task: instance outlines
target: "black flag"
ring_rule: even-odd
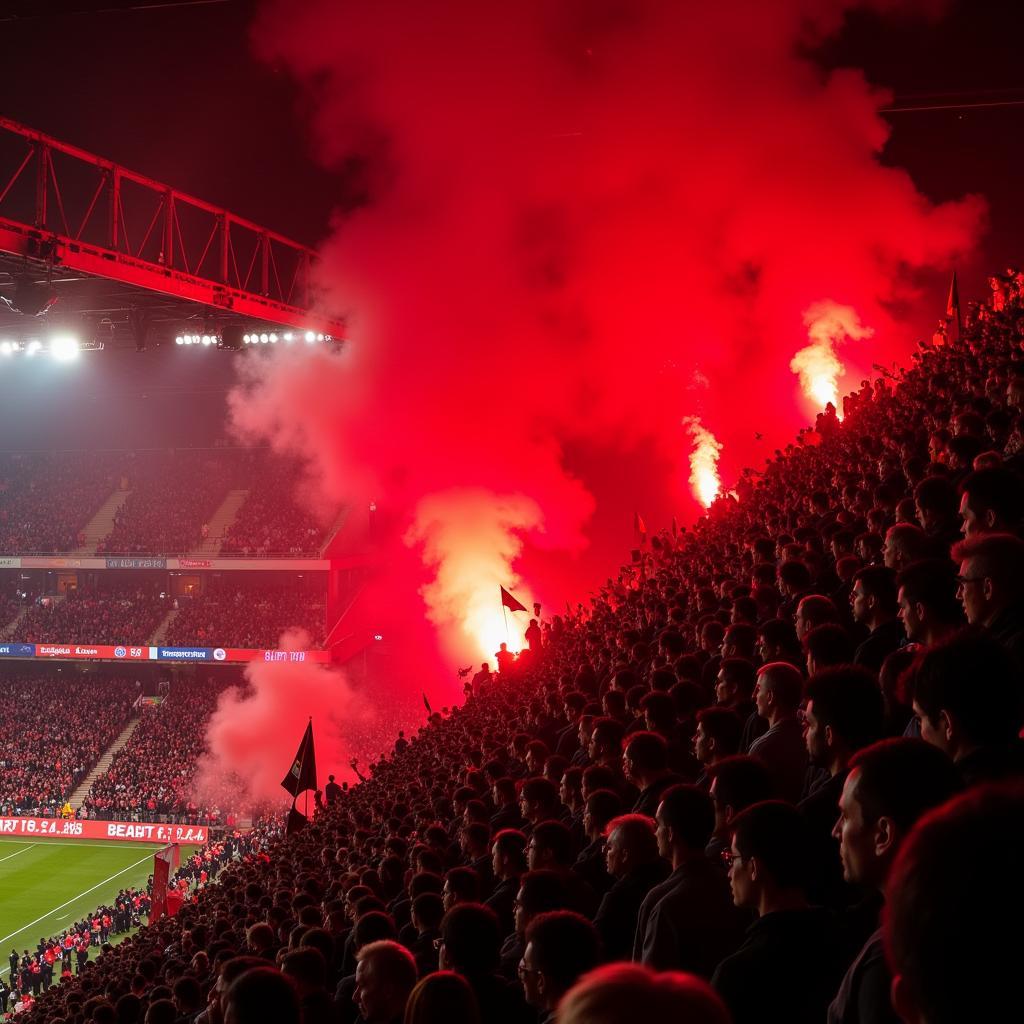
[[[298,832],[308,824],[308,818],[303,814],[297,810],[293,804],[288,813],[285,833],[287,837]]]
[[[317,790],[316,771],[312,724],[310,719],[290,770],[282,781],[282,786],[294,797],[307,790]]]
[[[432,713],[431,706],[424,691],[422,692],[423,702],[427,712],[430,716]]]

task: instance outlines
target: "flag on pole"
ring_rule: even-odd
[[[951,340],[959,340],[962,323],[956,271],[953,270],[947,302],[946,316],[947,324],[947,337]]]
[[[422,693],[423,702],[427,712],[428,716],[432,714],[432,709],[424,690]]]
[[[502,606],[513,612],[521,611],[526,612],[527,608],[512,595],[502,586],[500,586],[501,600]]]
[[[171,844],[156,852],[154,856],[152,897],[148,923],[152,924],[164,916],[168,915],[168,904],[169,880],[172,872],[176,871],[180,863],[180,848],[175,844]]]
[[[638,512],[634,512],[634,530],[640,546],[643,546],[646,541],[647,533],[646,524]]]
[[[290,770],[282,781],[282,787],[294,797],[307,790],[316,790],[316,770],[312,723],[310,719]]]
[[[298,811],[293,802],[293,806],[289,810],[286,822],[286,828],[285,832],[286,836],[292,835],[302,830],[308,823],[308,819],[305,815]]]

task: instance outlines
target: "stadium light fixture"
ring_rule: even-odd
[[[71,335],[63,334],[51,336],[50,343],[50,354],[57,362],[70,362],[76,360],[80,353],[80,347],[78,339]]]

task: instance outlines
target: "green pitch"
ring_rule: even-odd
[[[152,871],[153,855],[161,846],[133,842],[117,843],[81,840],[9,839],[0,839],[0,974],[6,978],[9,971],[8,959],[11,949],[34,951],[41,937],[51,937],[102,904],[111,903],[119,890],[130,886],[144,887]],[[191,849],[182,847],[182,857],[187,856]],[[111,942],[117,942],[120,936],[111,936]]]

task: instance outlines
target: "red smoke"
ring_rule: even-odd
[[[377,500],[396,517],[388,597],[411,621],[427,614],[440,629],[448,664],[480,655],[474,607],[521,576],[525,593],[555,611],[595,581],[567,555],[596,540],[604,552],[629,547],[632,509],[639,504],[654,526],[674,509],[699,511],[688,491],[691,415],[722,445],[719,469],[725,490],[756,455],[755,430],[779,445],[812,413],[790,361],[807,343],[807,311],[828,299],[874,332],[844,350],[840,394],[872,363],[907,351],[914,333],[890,312],[914,306],[922,269],[945,270],[977,237],[984,211],[979,199],[933,206],[905,173],[879,161],[889,128],[877,111],[888,100],[853,69],[826,73],[806,54],[839,26],[849,4],[827,0],[701,4],[679,0],[522,0],[516,3],[272,0],[253,29],[259,55],[294,75],[309,113],[316,155],[339,172],[339,210],[322,247],[327,303],[349,316],[349,337],[343,353],[280,351],[247,358],[231,409],[238,429],[305,457],[331,500]]]

